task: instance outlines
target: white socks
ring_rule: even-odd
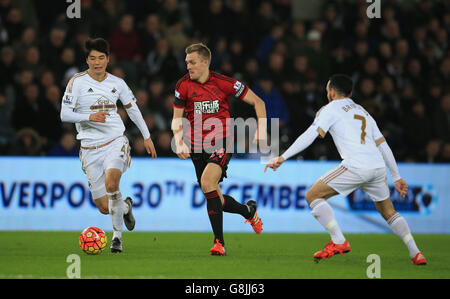
[[[345,239],[335,218],[334,213],[330,205],[326,201],[325,199],[315,199],[310,205],[311,209],[311,213],[319,222],[322,226],[328,230],[332,240],[336,244],[344,244]],[[410,257],[413,258],[420,252],[411,233],[408,225],[406,221],[399,213],[395,213],[387,222],[391,228],[394,234],[400,237],[407,247],[408,248]]]
[[[416,245],[415,241],[411,234],[409,227],[406,221],[399,213],[395,213],[392,217],[387,220],[387,222],[391,228],[394,233],[401,238],[407,247],[409,251],[410,257],[413,258],[417,255],[416,254],[420,252]]]
[[[119,190],[113,193],[107,193],[108,198],[109,200],[108,205],[109,209],[109,213],[111,217],[113,229],[113,239],[117,237],[120,239],[122,238],[123,219],[123,215],[128,213],[129,209],[128,205],[122,200],[122,195]]]
[[[315,199],[310,205],[311,209],[312,209],[311,213],[319,222],[323,227],[327,229],[334,244],[341,244],[345,243],[345,239],[339,226],[335,218],[334,213],[330,205],[326,201],[325,199]]]

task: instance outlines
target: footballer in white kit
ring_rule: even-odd
[[[393,230],[404,242],[409,251],[413,264],[418,265],[426,265],[426,259],[417,247],[405,219],[395,210],[391,201],[386,175],[386,164],[389,169],[396,189],[403,198],[406,194],[409,186],[401,177],[393,154],[375,121],[363,107],[355,103],[351,98],[353,83],[351,78],[345,75],[338,74],[332,76],[328,82],[326,87],[329,103],[321,108],[317,113],[313,123],[281,156],[271,159],[264,169],[271,168],[275,171],[286,160],[304,150],[319,136],[323,138],[328,131],[332,137],[342,159],[341,164],[323,175],[318,180],[308,191],[305,197],[311,208],[311,213],[330,233],[331,241],[321,250],[314,254],[315,261],[330,257],[338,253],[342,254],[350,251],[350,245],[343,235],[335,218],[333,210],[326,200],[331,197],[338,194],[346,196],[358,188],[367,193],[374,202],[377,209]]]
[[[123,221],[129,230],[134,230],[135,220],[132,213],[132,200],[129,196],[123,201],[119,188],[121,175],[129,168],[131,162],[129,141],[124,135],[125,127],[117,110],[117,103],[119,99],[131,119],[139,129],[143,137],[147,152],[156,158],[156,152],[144,119],[136,104],[136,99],[124,80],[106,72],[106,68],[109,57],[109,44],[103,39],[100,38],[86,41],[86,49],[88,70],[74,75],[69,81],[62,99],[61,118],[63,122],[74,122],[78,133],[76,138],[81,141],[80,156],[82,169],[86,176],[92,196],[100,212],[111,216],[114,235],[111,244],[111,252],[122,252],[122,227]]]

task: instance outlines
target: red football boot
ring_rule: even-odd
[[[261,220],[257,214],[256,210],[257,210],[256,202],[252,200],[248,201],[245,205],[249,206],[251,211],[254,212],[253,216],[245,221],[245,223],[249,222],[251,225],[253,229],[257,234],[261,234],[262,230],[262,226],[263,224]]]
[[[217,255],[222,256],[226,255],[226,252],[224,247],[219,241],[219,239],[216,239],[216,241],[212,248],[210,250],[211,255]]]
[[[338,253],[342,255],[345,253],[349,252],[351,249],[349,242],[347,240],[342,244],[336,244],[331,241],[326,244],[323,250],[316,252],[314,255],[315,262],[317,262],[321,260],[322,259],[329,258]]]
[[[412,263],[415,265],[425,265],[427,264],[426,260],[424,256],[420,251],[419,254],[418,252],[414,258],[412,258]]]

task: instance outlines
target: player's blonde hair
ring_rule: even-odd
[[[189,46],[185,48],[185,53],[188,54],[195,52],[197,52],[201,59],[211,61],[211,52],[209,48],[205,45],[202,43],[197,43]]]

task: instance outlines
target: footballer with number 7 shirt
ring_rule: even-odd
[[[175,89],[175,98],[172,125],[176,147],[176,154],[183,160],[190,157],[194,165],[198,182],[205,196],[207,205],[207,211],[214,235],[214,244],[210,251],[211,255],[225,255],[223,232],[223,212],[240,214],[250,223],[257,234],[261,233],[262,227],[262,221],[258,216],[256,202],[251,200],[244,204],[239,203],[229,195],[222,195],[219,184],[226,175],[227,167],[232,155],[232,143],[230,133],[230,122],[229,105],[230,95],[240,99],[254,107],[258,121],[258,127],[255,134],[254,142],[266,140],[266,112],[264,102],[241,82],[208,69],[212,58],[208,47],[201,43],[189,45],[185,50],[188,73],[177,82]],[[182,118],[185,111],[191,129],[186,136],[190,143],[190,149],[183,141],[183,125]]]
[[[405,244],[408,249],[413,265],[426,265],[426,259],[417,247],[406,220],[395,210],[391,200],[386,177],[386,164],[389,168],[396,190],[404,197],[408,190],[408,185],[401,177],[395,159],[391,150],[373,118],[363,107],[357,104],[350,98],[352,94],[353,82],[351,78],[342,74],[335,74],[329,79],[326,88],[329,103],[321,108],[317,113],[313,123],[281,156],[271,159],[264,169],[271,168],[275,171],[286,160],[307,148],[319,136],[323,137],[329,131],[343,160],[341,164],[328,172],[318,179],[308,191],[305,197],[311,208],[311,213],[323,227],[327,229],[331,237],[331,241],[325,245],[324,249],[319,251],[314,254],[315,261],[332,257],[337,254],[342,254],[350,251],[350,245],[344,236],[334,216],[334,211],[328,203],[327,199],[338,194],[346,196],[358,188],[367,193],[374,202],[376,208],[394,232]]]
[[[61,121],[75,123],[78,134],[76,139],[81,140],[80,158],[83,170],[88,180],[90,190],[95,203],[102,214],[109,214],[112,220],[113,234],[110,250],[114,253],[122,253],[122,225],[124,221],[128,230],[133,230],[135,226],[135,220],[132,213],[132,201],[130,197],[123,200],[119,187],[121,176],[130,166],[131,161],[129,141],[124,135],[125,127],[117,111],[116,102],[120,100],[130,118],[136,125],[144,138],[144,144],[148,154],[156,159],[156,152],[149,131],[136,103],[136,99],[124,80],[106,72],[110,52],[108,42],[101,38],[86,40],[86,63],[90,66],[88,70],[75,75],[69,80],[62,100],[61,111]]]

